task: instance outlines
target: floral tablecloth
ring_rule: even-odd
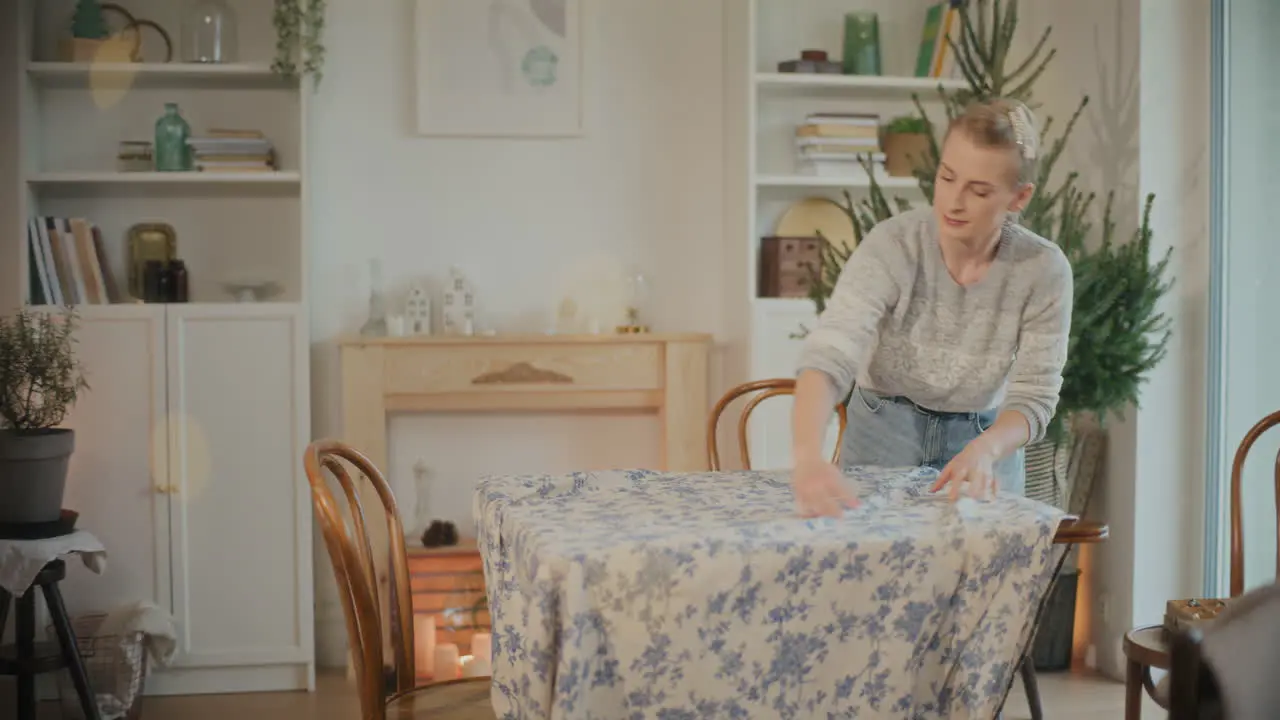
[[[497,717],[521,719],[884,718],[991,718],[1002,702],[1055,566],[1052,539],[1063,513],[1049,506],[1018,497],[952,502],[927,492],[936,472],[925,469],[852,468],[849,473],[863,504],[840,519],[799,519],[786,472],[667,473],[621,471],[488,478],[481,482],[473,499],[493,627],[493,698]]]

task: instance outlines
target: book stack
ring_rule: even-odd
[[[35,305],[104,304],[123,302],[124,298],[110,269],[100,228],[84,218],[42,217],[30,217],[27,230],[29,245],[29,303]]]
[[[259,130],[214,129],[205,136],[188,138],[188,142],[194,157],[194,169],[203,172],[270,172],[276,170],[273,145]]]
[[[806,122],[796,127],[796,145],[798,172],[807,175],[867,178],[867,172],[861,161],[869,157],[874,168],[883,164],[884,158],[879,139],[879,116],[874,114],[813,113],[807,116]]]

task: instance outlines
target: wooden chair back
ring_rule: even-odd
[[[1242,510],[1242,475],[1247,456],[1259,438],[1272,427],[1280,424],[1280,410],[1266,416],[1253,426],[1246,434],[1236,451],[1231,469],[1231,501],[1230,514],[1231,532],[1230,597],[1238,597],[1244,592],[1245,576]],[[1273,488],[1276,494],[1275,498],[1277,517],[1277,575],[1280,575],[1280,454],[1278,454],[1275,463]]]
[[[746,395],[758,393],[747,402],[739,417],[737,428],[737,435],[743,469],[751,469],[751,465],[747,434],[748,422],[752,413],[760,403],[772,397],[784,395],[795,395],[795,380],[788,378],[776,378],[748,382],[731,389],[722,396],[713,409],[708,422],[707,433],[707,441],[709,468],[713,471],[720,471],[720,459],[717,440],[717,431],[720,419],[729,404]],[[847,423],[847,408],[843,405],[836,405],[835,410],[839,416],[840,424],[840,437],[843,438]],[[832,462],[838,464],[841,442],[837,443]]]
[[[359,690],[362,717],[366,720],[379,720],[385,716],[386,690],[384,676],[384,632],[389,629],[395,676],[395,692],[405,692],[414,688],[416,675],[411,597],[404,531],[394,497],[382,474],[365,455],[343,443],[329,439],[310,443],[304,454],[304,467],[311,489],[314,509],[336,577],[345,616]],[[347,463],[354,468],[357,476],[366,478],[381,506],[387,527],[390,579],[388,597],[380,599],[378,578],[360,489],[347,470]],[[322,470],[328,470],[342,489],[347,505],[351,529]],[[384,606],[388,615],[387,622],[381,617]]]

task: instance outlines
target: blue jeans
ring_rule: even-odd
[[[925,466],[940,470],[971,441],[995,422],[998,409],[975,412],[939,412],[920,407],[905,397],[881,395],[855,386],[848,405],[848,424],[842,441],[841,466],[864,465],[888,467]],[[1023,451],[1019,451],[997,462],[994,470],[999,488],[1004,493],[1025,495],[1025,465]]]

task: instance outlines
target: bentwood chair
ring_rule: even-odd
[[[1131,629],[1124,637],[1122,648],[1127,661],[1126,682],[1126,707],[1125,720],[1140,720],[1143,689],[1162,707],[1169,710],[1168,687],[1173,678],[1169,676],[1158,685],[1152,682],[1150,669],[1171,670],[1172,652],[1168,635],[1161,624]],[[1245,564],[1242,515],[1243,511],[1242,486],[1243,471],[1249,454],[1261,436],[1280,423],[1280,410],[1262,418],[1245,435],[1235,453],[1231,470],[1230,507],[1230,598],[1234,600],[1243,594],[1245,581]],[[1280,453],[1275,460],[1274,487],[1277,519],[1280,523]],[[1280,536],[1277,540],[1277,574],[1280,575]]]
[[[718,448],[717,432],[720,418],[730,404],[748,394],[760,393],[748,400],[742,411],[737,424],[737,438],[743,469],[751,469],[750,454],[748,444],[748,425],[751,413],[764,401],[772,397],[793,395],[795,390],[795,380],[786,378],[778,378],[753,381],[742,384],[728,391],[716,404],[711,413],[707,427],[707,443],[709,468],[713,471],[720,471],[720,458]],[[838,404],[835,408],[840,424],[840,437],[843,437],[847,422],[847,408],[842,404]],[[832,461],[838,463],[841,443],[837,442]]]
[[[764,401],[772,397],[793,395],[795,391],[795,380],[787,378],[776,378],[748,382],[731,389],[715,404],[708,422],[707,440],[709,467],[712,471],[720,470],[717,431],[721,417],[729,405],[742,397],[756,393],[744,406],[737,423],[737,436],[743,468],[751,469],[747,430],[751,413]],[[1060,523],[1054,538],[1054,543],[1063,547],[1052,579],[1055,584],[1072,545],[1102,543],[1109,536],[1109,526],[1099,523],[1082,521],[1076,516],[1066,516]],[[1027,655],[1031,641],[1035,638],[1034,631],[1028,640],[1028,647],[1024,649],[1019,669],[1033,720],[1044,720],[1033,662]],[[847,408],[842,404],[836,406],[835,410],[839,417],[841,439],[847,427]],[[1040,618],[1052,589],[1052,583],[1038,607],[1034,627],[1038,627]],[[839,463],[841,442],[837,441],[832,462]]]
[[[362,720],[494,720],[490,696],[490,677],[470,678],[416,686],[412,608],[405,537],[394,497],[382,474],[365,455],[338,441],[320,440],[308,446],[304,455],[304,468],[310,484],[314,508],[339,587],[359,693]],[[345,467],[347,463],[368,481],[385,517],[389,547],[389,586],[386,599],[379,596],[376,567],[360,490]],[[323,471],[327,470],[342,488],[349,510],[351,531]],[[394,689],[388,694],[384,670],[389,664],[394,675]],[[384,654],[385,630],[389,630],[390,659]]]

